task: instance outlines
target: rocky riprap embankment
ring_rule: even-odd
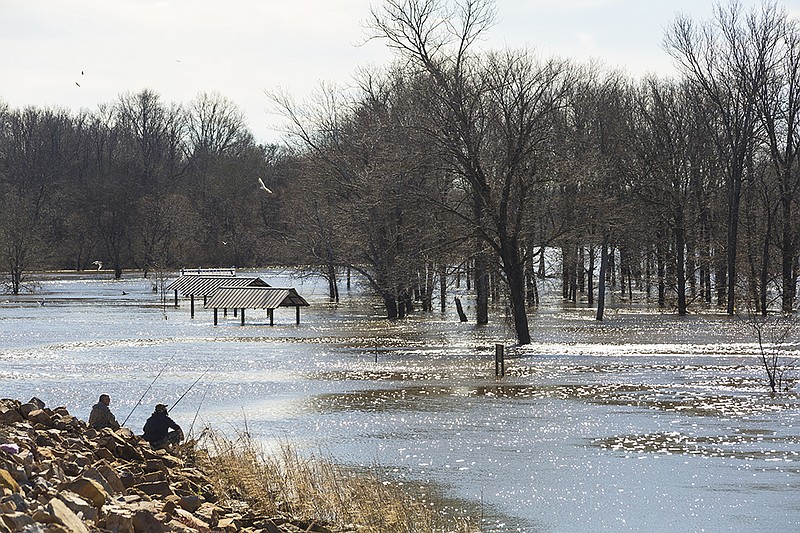
[[[318,523],[259,515],[241,501],[219,499],[209,478],[189,457],[178,457],[163,450],[154,450],[127,429],[96,431],[61,407],[51,409],[35,398],[26,403],[7,399],[0,400],[0,533],[86,533],[90,531],[107,531],[123,533],[157,533],[168,531],[188,533],[216,531],[230,533],[280,533],[306,531],[331,531]]]

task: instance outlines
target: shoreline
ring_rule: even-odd
[[[251,440],[232,442],[212,433],[207,447],[193,440],[176,446],[170,451],[153,449],[127,428],[95,430],[62,407],[50,408],[35,397],[27,402],[0,398],[0,532],[87,533],[94,530],[127,533],[195,532],[258,533],[409,531],[476,531],[465,518],[448,528],[437,511],[416,498],[369,476],[350,476],[326,461],[301,459],[286,447],[279,462],[261,455]],[[339,510],[337,500],[351,507],[354,499],[366,500],[352,510]]]

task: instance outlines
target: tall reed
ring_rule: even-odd
[[[323,522],[344,531],[416,533],[424,532],[459,533],[470,533],[478,530],[470,517],[463,512],[451,512],[449,506],[418,491],[408,490],[386,479],[381,479],[377,469],[371,469],[367,472],[354,472],[337,465],[329,460],[312,455],[304,457],[289,443],[280,444],[279,449],[267,454],[262,445],[245,432],[231,439],[213,430],[205,429],[197,441],[198,460],[211,477],[219,494],[224,498],[245,501],[252,508],[271,516]]]

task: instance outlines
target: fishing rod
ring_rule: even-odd
[[[214,378],[212,378],[212,382],[207,386],[201,399],[199,403],[194,417],[190,425],[188,433],[191,437],[193,427],[196,420],[199,414],[199,412],[208,392],[210,388],[211,384],[213,384]]]
[[[174,358],[176,354],[175,352],[156,376],[142,395],[139,400],[125,419],[120,426],[124,426],[124,425],[136,409],[141,403],[145,396],[151,389],[153,385],[162,374],[169,365]]]
[[[169,409],[170,412],[184,397],[185,397],[188,392],[192,390],[192,389],[208,371],[211,368],[207,368],[194,382],[175,402]]]

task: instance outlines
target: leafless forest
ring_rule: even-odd
[[[694,306],[717,306],[731,315],[744,304],[758,313],[791,312],[795,307],[800,241],[800,114],[800,26],[778,4],[766,3],[752,12],[720,3],[712,20],[675,19],[668,24],[662,43],[682,72],[677,79],[635,78],[602,66],[540,56],[531,50],[483,50],[480,39],[495,19],[494,4],[487,0],[386,0],[371,12],[369,31],[397,51],[393,64],[355,72],[351,88],[321,87],[312,100],[302,102],[278,92],[265,94],[265,103],[286,117],[286,144],[262,146],[253,138],[236,103],[219,94],[199,94],[192,102],[168,103],[150,89],[120,95],[117,100],[78,114],[57,108],[12,109],[0,100],[0,266],[9,292],[25,291],[29,274],[46,269],[93,269],[97,260],[121,277],[123,269],[141,269],[147,274],[187,266],[305,265],[327,277],[333,299],[348,272],[362,273],[392,318],[445,304],[444,292],[458,271],[467,276],[477,296],[477,322],[487,322],[489,301],[503,301],[510,309],[518,342],[530,342],[527,310],[538,304],[537,280],[546,275],[561,278],[564,299],[589,301],[602,319],[607,282],[629,298],[647,293],[655,304],[685,315]],[[544,250],[558,250],[559,272],[545,272]]]

